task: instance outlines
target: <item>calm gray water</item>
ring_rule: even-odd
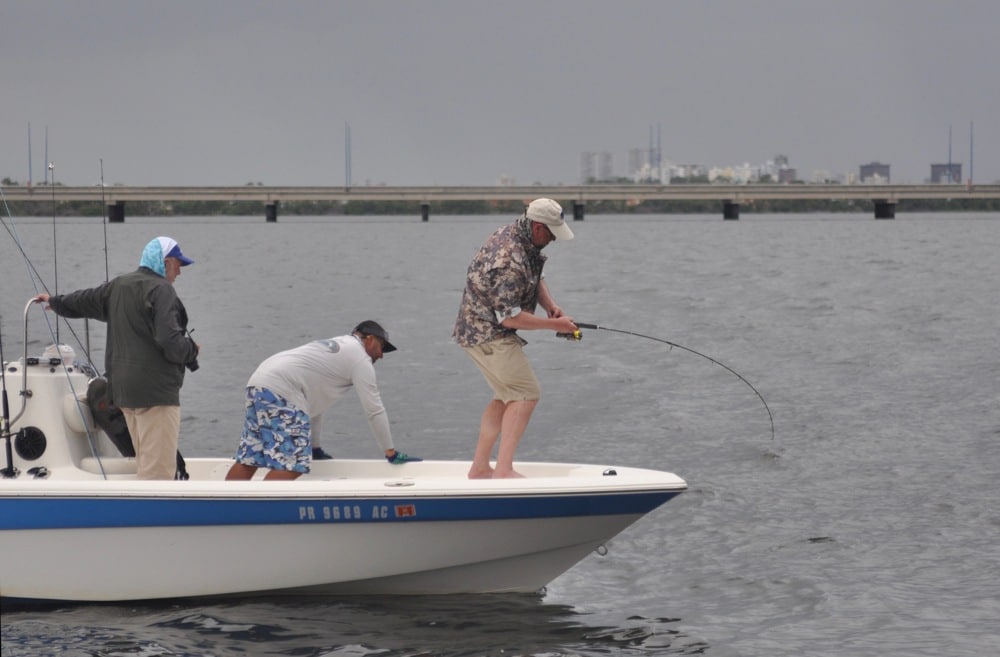
[[[901,215],[892,221],[874,221],[870,215],[745,216],[733,223],[714,216],[591,217],[573,224],[577,240],[550,245],[547,279],[560,305],[576,319],[676,342],[711,356],[738,371],[761,392],[775,418],[773,440],[766,410],[750,388],[723,368],[690,353],[635,336],[588,330],[579,344],[526,332],[544,395],[518,453],[524,459],[605,462],[672,470],[687,479],[691,490],[647,516],[612,542],[607,556],[591,555],[537,596],[342,599],[329,598],[77,606],[2,610],[2,655],[161,655],[416,656],[503,655],[916,656],[985,657],[1000,646],[1000,306],[1000,215]],[[398,447],[427,458],[469,459],[488,391],[478,372],[449,338],[468,261],[489,232],[509,217],[433,217],[427,224],[416,218],[284,218],[267,225],[262,218],[161,220],[135,219],[106,228],[111,275],[134,268],[144,242],[161,233],[175,237],[196,263],[176,282],[202,347],[201,367],[184,386],[182,450],[188,455],[232,455],[242,423],[242,385],[259,360],[316,337],[345,333],[364,317],[381,320],[400,349],[377,366]],[[55,231],[62,292],[105,280],[104,227],[99,220],[66,220]],[[34,290],[11,237],[0,233],[3,338],[6,358],[20,353],[22,309]],[[379,456],[355,399],[347,397],[327,425],[326,448],[340,457]],[[15,224],[35,267],[53,286],[53,222],[35,219]],[[50,342],[38,311],[32,310],[32,351]],[[92,344],[103,347],[103,326],[91,328]]]

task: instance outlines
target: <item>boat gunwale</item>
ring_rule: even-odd
[[[683,492],[688,488],[685,480],[670,472],[623,466],[535,462],[525,463],[525,467],[541,471],[559,469],[567,474],[506,479],[470,479],[465,476],[467,464],[456,461],[429,461],[403,465],[411,472],[389,473],[377,462],[362,460],[342,460],[337,463],[338,470],[349,470],[353,465],[383,470],[356,476],[316,474],[290,481],[238,480],[192,478],[184,481],[168,480],[159,481],[137,480],[131,475],[110,475],[107,479],[87,472],[85,478],[75,478],[85,471],[74,468],[59,470],[46,479],[0,479],[0,498],[39,497],[156,498],[267,499],[338,498],[351,499],[368,498],[435,497],[462,498],[590,495],[669,491]],[[189,459],[189,463],[220,467],[232,462],[226,458]],[[610,470],[616,471],[616,475],[603,475]],[[68,473],[76,476],[63,478]]]

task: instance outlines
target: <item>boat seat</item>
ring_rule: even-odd
[[[80,467],[84,470],[96,474],[101,474],[103,464],[103,472],[108,475],[115,474],[136,474],[137,470],[135,459],[130,457],[102,457],[99,463],[98,459],[92,456],[81,458]]]
[[[96,431],[98,427],[95,422],[85,393],[76,396],[69,394],[65,395],[63,399],[63,413],[64,419],[68,427],[73,431],[80,434],[87,434]]]

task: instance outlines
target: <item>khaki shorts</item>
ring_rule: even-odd
[[[480,370],[494,393],[494,399],[505,402],[516,401],[536,401],[540,399],[540,388],[539,383],[523,351],[521,340],[516,336],[509,336],[464,349]]]

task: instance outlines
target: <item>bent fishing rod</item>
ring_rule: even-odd
[[[574,322],[578,328],[594,330],[601,330],[629,335],[665,344],[671,347],[675,347],[706,359],[730,372],[751,389],[762,403],[769,417],[771,432],[771,439],[774,440],[775,432],[773,416],[767,403],[759,391],[742,375],[725,364],[705,354],[688,347],[663,339],[630,331],[602,326],[594,323]],[[579,330],[569,334],[559,333],[559,336],[574,340],[580,340],[582,336]]]

